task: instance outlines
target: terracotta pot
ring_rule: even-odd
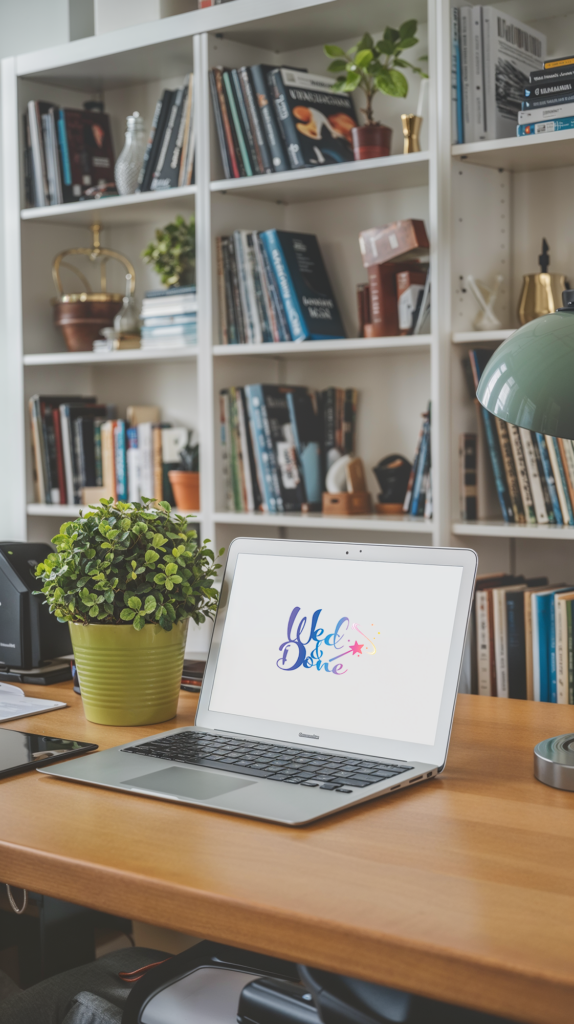
[[[168,472],[168,476],[173,492],[177,510],[188,511],[196,511],[200,509],[200,473],[182,470],[172,470]]]
[[[390,151],[392,135],[392,129],[383,125],[367,125],[352,129],[354,160],[361,160],[391,155]]]
[[[105,327],[113,327],[114,318],[122,306],[122,297],[115,298],[110,301],[90,301],[54,302],[54,322],[62,331],[68,350],[73,351],[91,351],[94,340],[100,336],[101,329]]]

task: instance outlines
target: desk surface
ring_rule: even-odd
[[[574,1004],[574,795],[546,788],[532,777],[532,748],[542,738],[574,730],[574,708],[480,697],[460,696],[458,702],[447,770],[435,780],[297,830],[62,781],[32,772],[0,781],[0,880],[116,914],[299,961],[539,1024],[571,1024]],[[3,727],[97,742],[102,748],[193,721],[197,697],[182,693],[177,719],[164,726],[121,729],[88,724],[69,683],[46,688],[26,687],[26,693],[69,701],[70,708],[13,722]]]

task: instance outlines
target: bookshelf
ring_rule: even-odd
[[[574,540],[574,528],[509,526],[499,521],[492,493],[486,494],[482,521],[458,522],[458,434],[476,430],[476,413],[461,371],[461,359],[470,346],[500,344],[518,325],[515,313],[523,273],[535,271],[541,236],[551,244],[552,269],[574,275],[570,192],[574,152],[574,133],[451,146],[450,3],[444,0],[293,0],[236,0],[227,4],[5,60],[2,67],[3,170],[5,215],[6,344],[0,343],[0,376],[8,383],[0,408],[0,436],[11,439],[0,451],[0,471],[7,500],[0,502],[0,534],[15,539],[50,539],[58,522],[78,513],[75,506],[38,505],[34,500],[27,407],[30,394],[78,391],[118,404],[120,416],[129,403],[158,403],[165,419],[194,428],[201,444],[201,528],[219,547],[239,535],[356,539],[363,534],[372,541],[471,545],[479,551],[481,572],[512,566],[516,571],[549,572],[553,560],[563,578],[571,551],[548,541]],[[214,64],[288,63],[324,73],[323,42],[351,43],[366,29],[375,33],[408,17],[418,17],[420,42],[411,59],[428,52],[431,79],[419,153],[403,155],[400,115],[416,108],[417,82],[407,100],[377,97],[377,115],[394,130],[390,157],[230,181],[223,177],[211,109],[207,73]],[[423,409],[432,400],[433,520],[226,512],[220,460],[217,396],[220,388],[254,382],[358,387],[357,453],[364,459],[373,498],[378,490],[370,467],[395,450],[412,459]],[[71,107],[99,97],[110,114],[116,154],[121,150],[126,113],[139,108],[148,126],[160,90],[177,85],[193,69],[198,99],[195,186],[40,209],[23,209],[21,115],[29,99],[44,97]],[[178,213],[196,217],[198,344],[192,351],[99,353],[68,353],[51,321],[51,261],[66,246],[88,244],[90,224],[100,223],[103,243],[124,252],[136,265],[136,297],[159,282],[138,256],[156,230]],[[255,346],[220,345],[214,237],[238,228],[262,230],[273,227],[311,231],[318,236],[349,336],[345,341]],[[405,217],[423,217],[430,238],[433,297],[430,334],[413,337],[356,339],[355,285],[366,278],[356,239],[361,229]],[[574,51],[574,0],[547,0],[543,10],[531,0],[502,0],[503,9],[547,33],[550,53]],[[504,329],[492,332],[473,331],[477,305],[463,283],[467,273],[489,280],[498,272],[505,278],[497,310]]]

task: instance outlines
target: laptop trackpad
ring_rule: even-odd
[[[189,769],[177,767],[170,767],[131,779],[123,780],[123,784],[141,789],[145,789],[169,796],[184,797],[197,800],[207,800],[254,784],[253,782],[227,778],[197,769]]]

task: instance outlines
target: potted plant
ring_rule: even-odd
[[[184,510],[200,510],[199,444],[188,443],[179,453],[181,468],[169,470],[168,476],[173,492],[176,508]]]
[[[417,44],[417,21],[412,19],[403,23],[398,30],[387,26],[382,37],[376,43],[370,33],[365,33],[358,44],[345,51],[337,45],[325,45],[324,52],[333,59],[327,70],[337,74],[337,80],[332,87],[334,91],[351,93],[359,89],[365,94],[366,105],[362,110],[366,118],[366,125],[352,129],[354,155],[356,160],[390,155],[392,130],[374,119],[373,101],[377,92],[396,97],[406,97],[408,93],[408,81],[399,68],[407,68],[424,78],[428,77],[424,70],[409,63],[402,55],[403,51]]]
[[[35,569],[51,612],[69,625],[86,718],[92,722],[108,725],[142,725],[164,721],[176,715],[188,624],[190,617],[198,624],[215,615],[217,591],[211,584],[219,566],[206,540],[200,547],[184,516],[172,515],[168,502],[160,502],[154,507],[148,498],[136,503],[115,502],[106,498],[75,520],[64,524],[53,542],[57,548]]]
[[[175,220],[155,232],[155,238],[141,254],[144,262],[153,264],[154,269],[168,288],[189,286],[195,283],[195,221],[193,215],[187,223],[182,215],[178,215]]]

